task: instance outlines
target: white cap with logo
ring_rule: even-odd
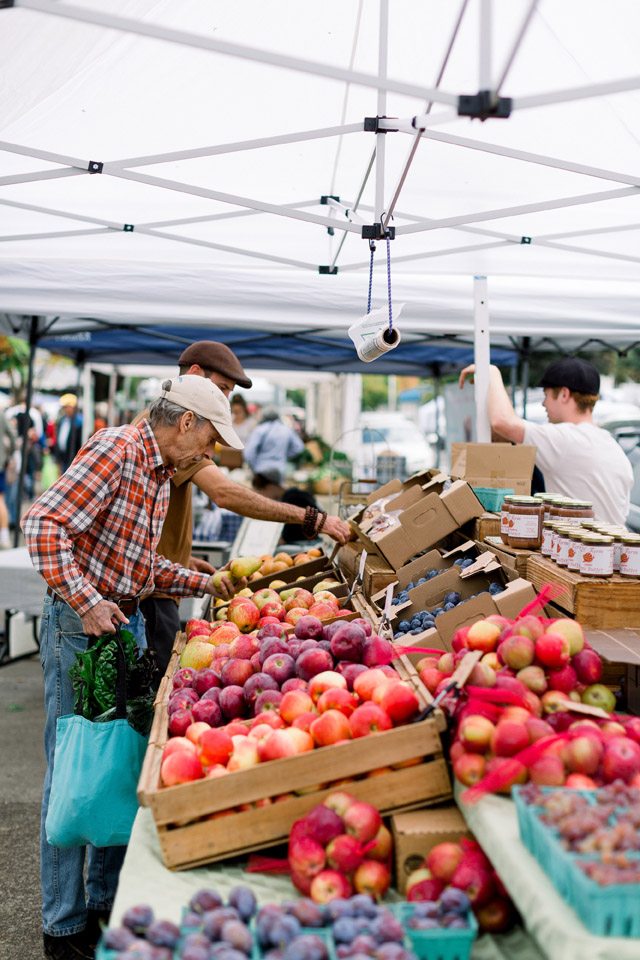
[[[160,396],[210,421],[226,445],[234,449],[242,449],[244,445],[233,429],[229,402],[220,389],[207,378],[195,375],[185,375],[162,382],[163,391]]]

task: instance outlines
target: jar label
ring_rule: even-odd
[[[568,565],[568,551],[570,542],[568,538],[558,535],[556,543],[556,561],[561,565]]]
[[[607,545],[585,544],[584,547],[580,567],[580,573],[585,574],[599,576],[610,576],[613,572],[613,544]]]
[[[576,542],[570,541],[568,549],[568,569],[577,572],[580,570],[581,557],[583,546],[580,542]]]
[[[538,539],[540,532],[539,524],[540,520],[539,515],[519,515],[509,514],[509,536],[524,539]]]
[[[632,576],[640,576],[640,546],[632,546],[628,544],[621,545],[620,568],[620,573]]]
[[[542,536],[541,552],[543,555],[550,556],[552,552],[552,545],[553,531],[548,528],[543,527]]]

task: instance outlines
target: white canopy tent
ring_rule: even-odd
[[[394,301],[406,303],[401,324],[403,339],[430,334],[488,340],[504,345],[519,337],[548,338],[572,350],[593,339],[620,346],[640,340],[638,264],[640,260],[638,39],[640,35],[640,7],[631,0],[327,0],[323,3],[189,0],[112,0],[107,11],[99,0],[0,0],[0,306],[2,331],[39,335],[44,328],[79,336],[92,326],[167,323],[285,331],[309,327],[343,339],[348,325],[366,310],[370,248],[362,230],[396,229],[390,245]],[[374,307],[386,299],[386,252],[380,241],[375,259]],[[482,120],[458,115],[458,109],[499,114]],[[487,90],[470,105],[460,100]]]

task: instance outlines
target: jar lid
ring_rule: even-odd
[[[581,525],[586,528],[593,529],[599,529],[600,525],[599,521],[592,519],[586,518],[581,521]]]
[[[572,502],[574,506],[587,508],[592,510],[593,506],[593,503],[585,500],[573,500]]]
[[[516,495],[510,494],[512,495],[505,495],[503,498],[503,503],[510,502],[512,502],[514,499],[518,499]]]
[[[531,496],[519,495],[514,495],[510,498],[513,502],[524,503],[529,503],[538,505],[539,501],[535,497]]]
[[[555,526],[555,524],[553,520],[547,519],[542,522],[543,527],[551,527]]]
[[[629,534],[629,535],[621,537],[621,543],[636,544],[636,543],[640,544],[640,535],[636,534]]]
[[[574,529],[569,532],[569,538],[576,540],[581,540],[584,535],[585,535],[584,531]]]

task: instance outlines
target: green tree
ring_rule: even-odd
[[[28,342],[18,339],[4,336],[0,336],[0,371],[5,371],[9,373],[12,395],[16,399],[25,388],[27,379],[30,348]]]

